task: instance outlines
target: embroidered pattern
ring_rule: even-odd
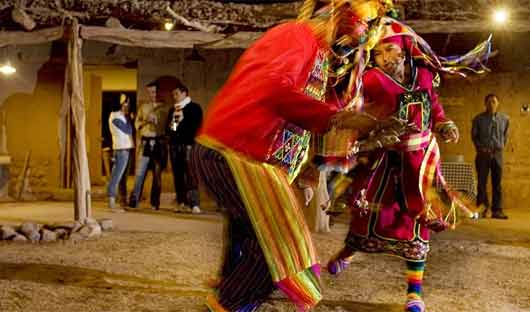
[[[328,77],[329,63],[328,59],[327,54],[324,50],[319,50],[316,55],[313,67],[309,75],[307,83],[304,89],[304,93],[318,100],[322,101],[325,99],[326,89]]]
[[[350,234],[349,234],[346,240],[346,244],[356,250],[369,253],[384,253],[400,257],[409,260],[416,261],[425,260],[430,248],[428,242],[424,242],[420,240],[406,241],[401,241],[385,240],[374,236],[366,237],[362,237]]]
[[[286,171],[290,183],[295,179],[299,172],[302,164],[304,163],[308,155],[309,144],[311,136],[310,132],[292,124],[288,124],[277,133],[273,144],[269,149],[267,160],[270,163],[281,168]],[[329,63],[326,50],[319,50],[315,58],[313,66],[303,91],[305,94],[321,101],[325,99],[327,81],[328,79]]]
[[[269,162],[283,169],[287,172],[289,181],[292,182],[298,173],[300,168],[307,156],[311,136],[310,132],[303,129],[292,124],[287,124],[277,136],[272,148],[272,152],[269,156]]]
[[[411,107],[416,106],[421,109],[421,123],[422,131],[428,130],[430,127],[431,105],[428,93],[424,91],[413,91],[411,92],[407,92],[399,96],[399,107],[398,116],[399,118],[411,121],[410,119],[413,118],[414,113]]]

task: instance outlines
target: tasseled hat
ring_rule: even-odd
[[[408,26],[390,17],[384,17],[381,21],[382,27],[379,42],[392,42],[407,50],[410,56],[414,58],[423,60],[425,64],[435,71],[458,75],[462,76],[466,76],[466,72],[481,73],[488,71],[485,64],[491,53],[491,34],[487,40],[478,45],[468,53],[462,56],[441,57],[437,55],[426,41]]]
[[[368,59],[369,52],[376,44],[379,33],[379,20],[394,8],[391,0],[306,0],[302,6],[298,17],[299,21],[310,21],[316,33],[333,47],[333,64],[330,76],[335,78],[335,83],[346,79],[347,86],[342,93],[341,97],[347,107],[352,106],[352,99],[360,94],[360,85],[363,71]]]

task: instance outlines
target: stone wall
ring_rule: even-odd
[[[440,93],[447,115],[455,121],[459,127],[461,134],[461,139],[458,144],[442,145],[443,155],[456,154],[464,155],[466,162],[474,162],[475,153],[471,138],[471,122],[474,116],[484,110],[484,97],[489,93],[494,93],[498,95],[500,100],[499,110],[506,113],[510,116],[510,125],[509,138],[504,157],[504,179],[505,209],[529,209],[527,202],[530,198],[530,115],[521,112],[522,104],[530,104],[530,72],[518,72],[492,73],[480,79],[471,81],[459,79],[444,81]]]
[[[3,95],[5,99],[0,108],[6,113],[7,127],[7,149],[12,161],[10,167],[10,194],[14,194],[16,183],[24,165],[26,154],[31,150],[30,169],[30,186],[33,190],[59,186],[60,174],[58,132],[58,122],[59,110],[61,103],[64,72],[64,66],[60,64],[47,63],[36,66],[33,62],[27,66],[34,67],[34,72],[21,71],[27,75],[17,77],[21,80],[35,80],[34,87],[30,86],[24,89],[15,89],[11,92]],[[0,88],[5,94],[4,83],[0,81]]]

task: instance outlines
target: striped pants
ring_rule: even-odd
[[[228,164],[221,154],[197,143],[192,149],[191,160],[192,171],[203,183],[218,205],[226,209],[228,216],[224,246],[225,253],[222,271],[222,279],[218,289],[218,301],[226,309],[230,311],[252,311],[260,305],[270,294],[275,288],[263,253],[249,218]]]

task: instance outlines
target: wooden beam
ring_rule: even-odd
[[[54,27],[31,32],[19,31],[0,31],[0,47],[10,45],[25,45],[46,43],[54,41],[59,39],[63,37],[63,27]]]
[[[149,31],[122,29],[93,26],[81,26],[81,37],[86,40],[91,40],[100,41],[127,46],[132,46],[150,48],[193,48],[194,46],[217,41],[226,37],[221,34],[201,32],[197,31]]]
[[[210,49],[222,49],[239,48],[244,49],[250,46],[252,43],[263,35],[263,32],[238,32],[234,34],[220,40],[200,45],[201,48]]]
[[[530,32],[530,24],[528,21],[514,20],[503,26],[495,25],[488,21],[444,21],[422,20],[408,20],[404,22],[419,34],[436,33],[469,33],[480,32],[493,33],[498,31],[513,32]]]
[[[262,31],[274,25],[296,17],[303,0],[286,2],[281,0],[271,0],[264,4],[263,0],[249,1],[245,3],[209,0],[98,0],[58,0],[54,1],[36,0],[29,5],[20,9],[37,24],[37,28],[60,25],[63,21],[65,16],[77,17],[82,24],[89,25],[101,25],[101,20],[111,17],[118,18],[123,25],[137,27],[139,21],[152,26],[159,25],[167,18],[173,18],[168,7],[179,16],[177,27],[185,27],[186,23],[193,25],[207,25],[220,32],[227,33],[233,33],[239,31]],[[440,28],[446,32],[455,32],[455,28],[443,28],[445,23],[462,23],[471,27],[472,31],[481,30],[483,26],[471,24],[488,23],[493,9],[492,0],[394,0],[397,6],[401,8],[405,20],[413,20],[432,21],[440,24],[433,30],[427,32],[438,32]],[[519,20],[515,24],[515,31],[525,31],[529,28],[523,24],[530,18],[530,0],[511,0],[508,8],[513,19]],[[0,12],[4,16],[20,4],[20,0],[0,0]],[[0,26],[12,27],[16,25],[10,18],[0,20]],[[466,22],[453,21],[457,19]]]
[[[443,21],[421,20],[410,20],[404,22],[419,34],[442,33],[493,33],[501,31],[519,33],[530,33],[530,23],[523,21],[513,21],[503,27],[500,27],[484,21]],[[264,33],[262,32],[238,32],[220,40],[200,45],[201,48],[209,49],[240,48],[244,49],[248,47]]]

